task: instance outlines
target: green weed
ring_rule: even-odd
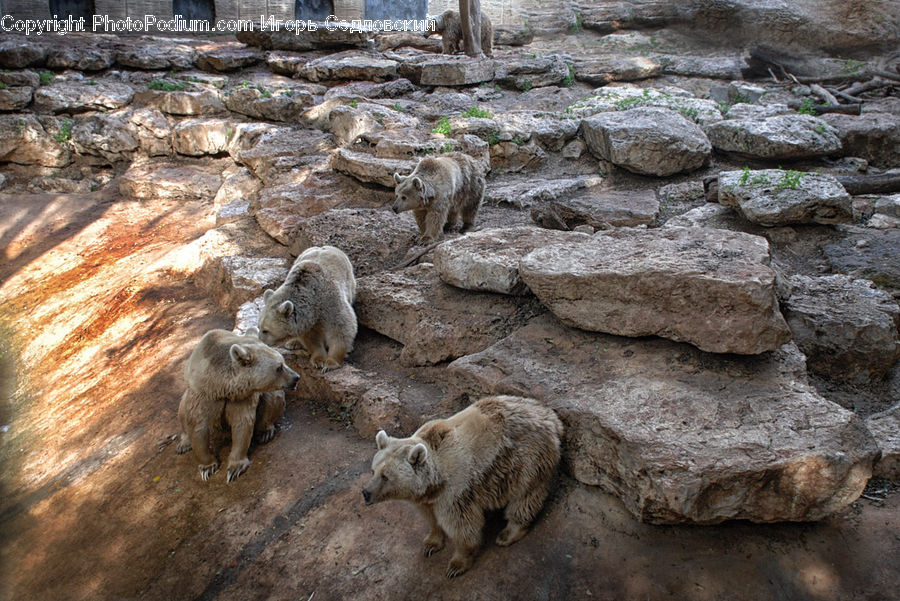
[[[483,118],[490,119],[494,116],[488,111],[475,106],[473,106],[460,115],[463,118]]]
[[[437,124],[432,130],[433,133],[441,134],[446,136],[450,135],[451,128],[450,121],[449,117],[443,115],[439,120]]]

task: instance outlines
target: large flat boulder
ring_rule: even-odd
[[[840,140],[845,154],[851,156],[864,158],[874,165],[890,168],[900,165],[900,116],[879,112],[867,112],[859,115],[825,114],[819,118],[833,128]]]
[[[249,46],[254,46],[267,50],[279,50],[300,51],[330,49],[357,48],[367,47],[371,32],[357,30],[351,31],[349,27],[326,28],[324,23],[318,23],[315,29],[289,30],[284,28],[244,30],[236,33],[237,40]]]
[[[0,43],[0,68],[7,69],[19,69],[31,66],[42,66],[45,64],[48,52],[48,46],[42,44],[34,43],[33,39],[22,37],[7,40]]]
[[[453,86],[472,85],[492,80],[495,75],[496,62],[491,59],[478,59],[465,56],[447,55],[432,55],[424,54],[412,58],[400,64],[398,71],[401,76],[405,77],[415,84],[425,86]]]
[[[695,170],[705,164],[711,153],[710,142],[697,124],[678,113],[668,109],[652,107],[640,107],[619,112],[602,113],[583,119],[581,127],[582,135],[588,148],[594,156],[639,174],[662,176],[668,176],[676,173]]]
[[[49,68],[56,69],[72,69],[80,71],[100,71],[111,67],[115,61],[115,51],[110,48],[103,48],[95,46],[79,44],[75,45],[67,45],[50,48],[47,55],[46,63]]]
[[[221,99],[218,89],[199,87],[192,89],[167,91],[163,90],[149,90],[137,93],[134,97],[134,103],[157,109],[163,113],[178,116],[194,116],[219,114],[228,112]]]
[[[33,96],[34,88],[30,86],[13,86],[15,87],[6,86],[0,90],[0,111],[19,111],[23,109],[31,103]]]
[[[795,275],[788,279],[791,291],[782,304],[783,312],[797,345],[807,356],[807,364],[810,371],[835,380],[863,383],[884,377],[900,356],[900,341],[897,330],[900,319],[900,308],[889,293],[878,289],[869,281],[838,275],[815,277]]]
[[[588,238],[588,234],[556,231],[529,226],[490,228],[477,231],[442,243],[434,249],[433,264],[441,280],[448,284],[468,290],[516,295],[531,294],[520,276],[518,267],[520,259],[535,249],[551,245],[582,242]]]
[[[277,288],[284,280],[292,263],[290,259],[279,257],[238,256],[213,256],[195,276],[198,287],[206,291],[211,298],[220,306],[230,311],[236,311],[239,307],[257,297],[268,288]]]
[[[71,132],[71,145],[82,158],[93,164],[113,164],[130,160],[140,146],[138,128],[131,120],[132,115],[129,110],[106,113],[98,113],[78,118]]]
[[[255,65],[263,60],[263,55],[260,51],[242,46],[232,46],[200,51],[196,61],[197,66],[205,71],[220,72],[234,71]]]
[[[576,79],[593,85],[602,86],[612,82],[621,81],[633,81],[657,77],[662,73],[662,63],[650,58],[639,56],[626,56],[609,55],[600,57],[594,57],[577,61],[574,67]]]
[[[535,207],[530,211],[533,221],[546,228],[564,230],[572,230],[579,226],[585,225],[595,229],[607,229],[614,227],[654,226],[659,215],[660,204],[653,190],[634,191],[610,190],[595,191],[589,190],[572,197],[551,201]]]
[[[521,209],[527,208],[545,201],[552,201],[567,197],[579,191],[602,184],[602,178],[598,176],[577,176],[568,178],[546,179],[533,177],[523,181],[493,183],[489,181],[485,193],[485,202],[500,205],[504,204]]]
[[[870,280],[881,286],[886,286],[900,290],[900,254],[897,250],[900,246],[900,229],[894,228],[878,230],[850,225],[838,225],[837,227],[844,235],[843,239],[824,246],[825,257],[834,272]]]
[[[511,57],[503,61],[498,61],[496,66],[495,79],[498,84],[523,91],[529,90],[533,88],[561,85],[570,75],[570,66],[563,57],[557,54],[551,54],[538,57],[534,56],[530,57],[525,56]]]
[[[302,167],[327,162],[327,153],[333,149],[333,139],[331,135],[315,129],[303,129],[285,126],[277,126],[262,130],[258,137],[249,135],[244,139],[231,143],[230,154],[267,185],[281,174]]]
[[[118,49],[115,56],[115,60],[118,65],[135,69],[150,70],[182,70],[191,68],[197,56],[196,50],[189,45],[165,41],[158,38],[147,39],[147,43],[141,44],[127,44]]]
[[[197,166],[163,162],[136,162],[118,180],[118,192],[127,198],[137,199],[166,198],[189,200],[208,200],[215,196],[222,181],[221,175]]]
[[[315,103],[315,98],[310,92],[299,90],[276,90],[274,94],[271,90],[254,87],[240,87],[225,97],[225,106],[231,111],[259,119],[284,122],[296,122],[307,108]]]
[[[749,221],[766,226],[776,226],[809,223],[830,224],[852,220],[851,197],[834,176],[777,169],[720,172],[718,186],[718,199],[721,204],[736,209]]]
[[[34,92],[33,107],[36,112],[45,113],[76,113],[88,111],[98,111],[118,109],[130,103],[135,93],[131,86],[123,83],[102,81],[91,84],[87,82],[71,81],[56,83],[36,88]]]
[[[707,352],[756,354],[777,349],[790,340],[790,332],[779,310],[775,292],[775,273],[769,266],[769,248],[765,238],[742,233],[700,228],[666,228],[655,230],[622,228],[598,233],[581,243],[550,246],[535,250],[521,259],[519,269],[522,279],[546,306],[567,324],[583,329],[627,336],[658,336],[690,343]]]
[[[519,394],[539,398],[558,412],[566,427],[563,455],[567,470],[582,483],[599,486],[620,498],[635,518],[658,524],[688,523],[709,524],[737,518],[760,522],[819,520],[843,509],[858,497],[870,476],[877,449],[862,421],[854,414],[818,396],[806,382],[802,355],[791,343],[774,352],[752,357],[710,355],[687,345],[660,339],[632,339],[573,330],[547,314],[479,353],[456,360],[448,368],[461,392],[474,396],[489,394]]]
[[[172,134],[172,141],[175,152],[185,155],[192,156],[214,155],[227,152],[230,139],[235,131],[236,124],[232,120],[217,118],[201,118],[197,119],[187,119],[180,122],[174,127]]]
[[[467,292],[442,282],[432,264],[424,263],[398,271],[388,271],[359,279],[355,308],[360,324],[404,344],[399,360],[406,365],[431,365],[482,350],[524,324],[544,309],[534,300],[522,301],[506,295]]]
[[[376,82],[383,82],[396,77],[399,63],[395,60],[387,59],[381,54],[347,51],[340,53],[326,56],[309,61],[298,71],[299,75],[313,82],[340,80],[360,80]]]
[[[761,159],[795,159],[819,157],[834,154],[841,150],[841,141],[830,127],[823,120],[807,115],[794,114],[790,115],[779,115],[761,119],[730,119],[719,121],[707,127],[706,132],[712,145],[718,150]]]

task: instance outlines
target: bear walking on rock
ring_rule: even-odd
[[[390,437],[382,430],[376,436],[377,451],[372,462],[373,476],[362,492],[367,505],[390,499],[407,500],[417,504],[428,519],[430,531],[424,542],[424,555],[429,556],[443,548],[446,534],[454,543],[454,553],[447,569],[447,577],[458,576],[469,568],[480,545],[486,510],[505,509],[506,526],[497,537],[496,543],[501,546],[510,545],[524,536],[529,526],[543,505],[560,459],[563,425],[555,413],[535,400],[510,396],[496,396],[482,399],[450,418],[430,421],[421,426],[411,437],[400,439]]]
[[[290,343],[299,342],[309,354],[312,364],[319,368],[339,367],[352,348],[358,329],[357,318],[352,306],[355,300],[357,285],[351,262],[345,253],[333,246],[309,247],[296,259],[283,284],[276,290],[266,290],[264,294],[265,306],[259,318],[260,337],[262,341],[273,346],[283,346]]]
[[[204,335],[186,363],[185,376],[188,386],[183,395],[179,406],[178,415],[182,430],[175,452],[182,454],[192,449],[198,461],[201,478],[205,481],[219,469],[219,463],[213,448],[222,432],[224,421],[231,428],[231,449],[227,466],[227,481],[232,482],[251,465],[247,453],[255,429],[260,442],[266,442],[274,436],[275,422],[283,415],[284,399],[282,389],[295,389],[300,376],[288,367],[279,353],[259,340],[257,328],[251,328],[245,336],[222,330],[211,330]]]
[[[392,208],[395,213],[412,210],[423,240],[429,242],[436,241],[441,231],[455,226],[458,216],[462,217],[462,232],[472,227],[485,191],[485,178],[480,164],[470,156],[456,152],[436,157],[426,157],[420,160],[413,172],[409,176],[403,177],[395,173],[395,201]]]

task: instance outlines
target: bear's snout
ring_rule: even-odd
[[[362,492],[364,499],[366,505],[371,505],[372,503],[371,499],[371,495],[369,491],[364,489]]]
[[[400,212],[398,205],[394,204],[392,207],[392,209],[395,214],[399,214]]]
[[[300,377],[298,374],[294,374],[294,375],[291,379],[287,387],[288,390],[294,390],[296,389],[299,382]]]

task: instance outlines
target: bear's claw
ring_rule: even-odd
[[[232,482],[249,468],[251,462],[247,457],[236,464],[230,464],[227,473],[227,482],[230,483]]]
[[[208,481],[210,477],[218,471],[219,467],[219,463],[214,463],[207,465],[202,465],[198,466],[200,473],[201,479],[204,481]]]

